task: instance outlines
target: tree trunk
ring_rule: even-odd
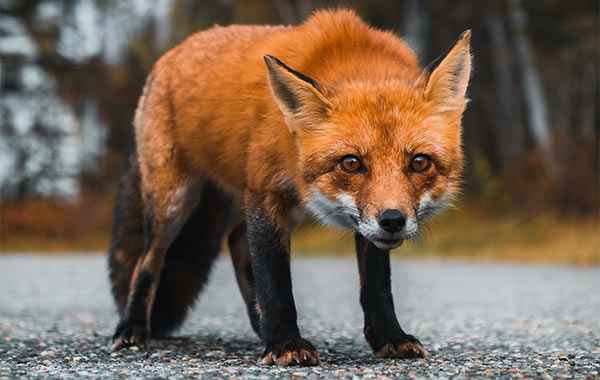
[[[509,17],[513,31],[515,52],[520,69],[521,85],[528,113],[527,117],[529,129],[535,144],[538,147],[547,147],[550,137],[550,130],[547,118],[547,113],[546,102],[534,60],[530,42],[526,30],[526,16],[522,8],[520,0],[512,0],[509,2],[510,8],[510,12]]]
[[[493,127],[497,143],[496,148],[500,167],[522,155],[524,148],[524,134],[517,115],[517,110],[514,103],[515,98],[511,87],[513,75],[511,71],[510,56],[510,49],[506,40],[506,32],[503,24],[496,11],[492,11],[486,19],[486,24],[491,44],[492,58],[491,63],[493,68],[496,103],[498,107],[495,113],[495,123]]]

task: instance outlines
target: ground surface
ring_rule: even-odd
[[[546,266],[524,266],[447,262],[394,261],[392,270],[395,301],[400,322],[406,331],[419,337],[432,356],[424,360],[392,360],[375,358],[362,337],[362,315],[358,302],[358,282],[355,263],[350,260],[294,260],[292,266],[300,329],[304,336],[313,342],[321,355],[322,365],[314,368],[265,367],[260,365],[261,343],[251,332],[228,258],[217,263],[210,284],[175,339],[154,341],[149,351],[130,349],[110,354],[108,347],[117,318],[108,287],[105,258],[100,256],[64,257],[0,256],[0,378],[30,377],[71,378],[94,377],[137,378],[168,377],[284,378],[299,377],[317,378],[456,377],[558,377],[597,378],[600,370],[600,268],[589,269]]]

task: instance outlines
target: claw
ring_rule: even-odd
[[[319,364],[319,360],[318,355],[313,346],[308,342],[300,338],[301,339],[285,341],[274,345],[267,348],[267,353],[261,361],[263,365],[290,366],[311,366]]]
[[[115,342],[111,345],[110,350],[112,352],[116,352],[120,347],[120,346],[119,342]]]
[[[396,352],[396,348],[392,345],[390,345],[388,349],[391,354],[395,354]]]

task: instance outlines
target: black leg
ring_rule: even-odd
[[[247,308],[247,312],[253,329],[262,339],[260,328],[260,315],[255,292],[255,286],[254,275],[252,265],[252,259],[248,242],[246,223],[242,222],[229,234],[228,243],[237,281],[245,303]]]
[[[389,251],[379,249],[362,236],[356,232],[355,237],[361,288],[360,295],[360,302],[364,312],[365,321],[364,330],[365,338],[378,357],[391,357],[408,358],[425,357],[427,354],[417,339],[403,331],[396,318],[391,288]]]
[[[289,234],[285,228],[278,226],[273,217],[264,209],[253,207],[247,207],[247,230],[250,247],[252,254],[252,265],[256,296],[261,317],[260,326],[261,335],[266,347],[263,357],[263,364],[272,365],[319,365],[319,357],[313,345],[309,342],[301,338],[297,324],[297,316],[292,291],[289,256],[290,247]]]
[[[120,319],[113,336],[113,344],[111,349],[115,351],[128,346],[135,345],[146,348],[150,337],[149,312],[152,306],[156,287],[160,277],[164,253],[164,249],[156,247],[152,249],[154,242],[154,232],[152,228],[154,213],[150,212],[144,218],[144,222],[143,226],[144,230],[145,244],[144,253],[139,259],[132,275],[130,289],[126,305]]]

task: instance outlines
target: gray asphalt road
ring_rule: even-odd
[[[600,270],[549,266],[525,266],[471,263],[395,261],[393,265],[394,296],[400,322],[406,331],[417,336],[432,355],[426,360],[392,360],[374,358],[362,336],[362,316],[358,301],[358,279],[354,260],[293,260],[292,268],[301,332],[317,346],[323,363],[319,368],[262,367],[258,360],[263,348],[251,331],[228,257],[218,261],[209,286],[174,339],[155,341],[149,351],[126,350],[110,354],[108,347],[117,316],[109,291],[104,256],[36,257],[0,256],[0,378],[29,377],[75,378],[88,377],[167,377],[182,378],[202,376],[236,378],[342,377],[351,378],[421,377],[462,378],[474,376],[501,377],[598,377],[600,367]]]

